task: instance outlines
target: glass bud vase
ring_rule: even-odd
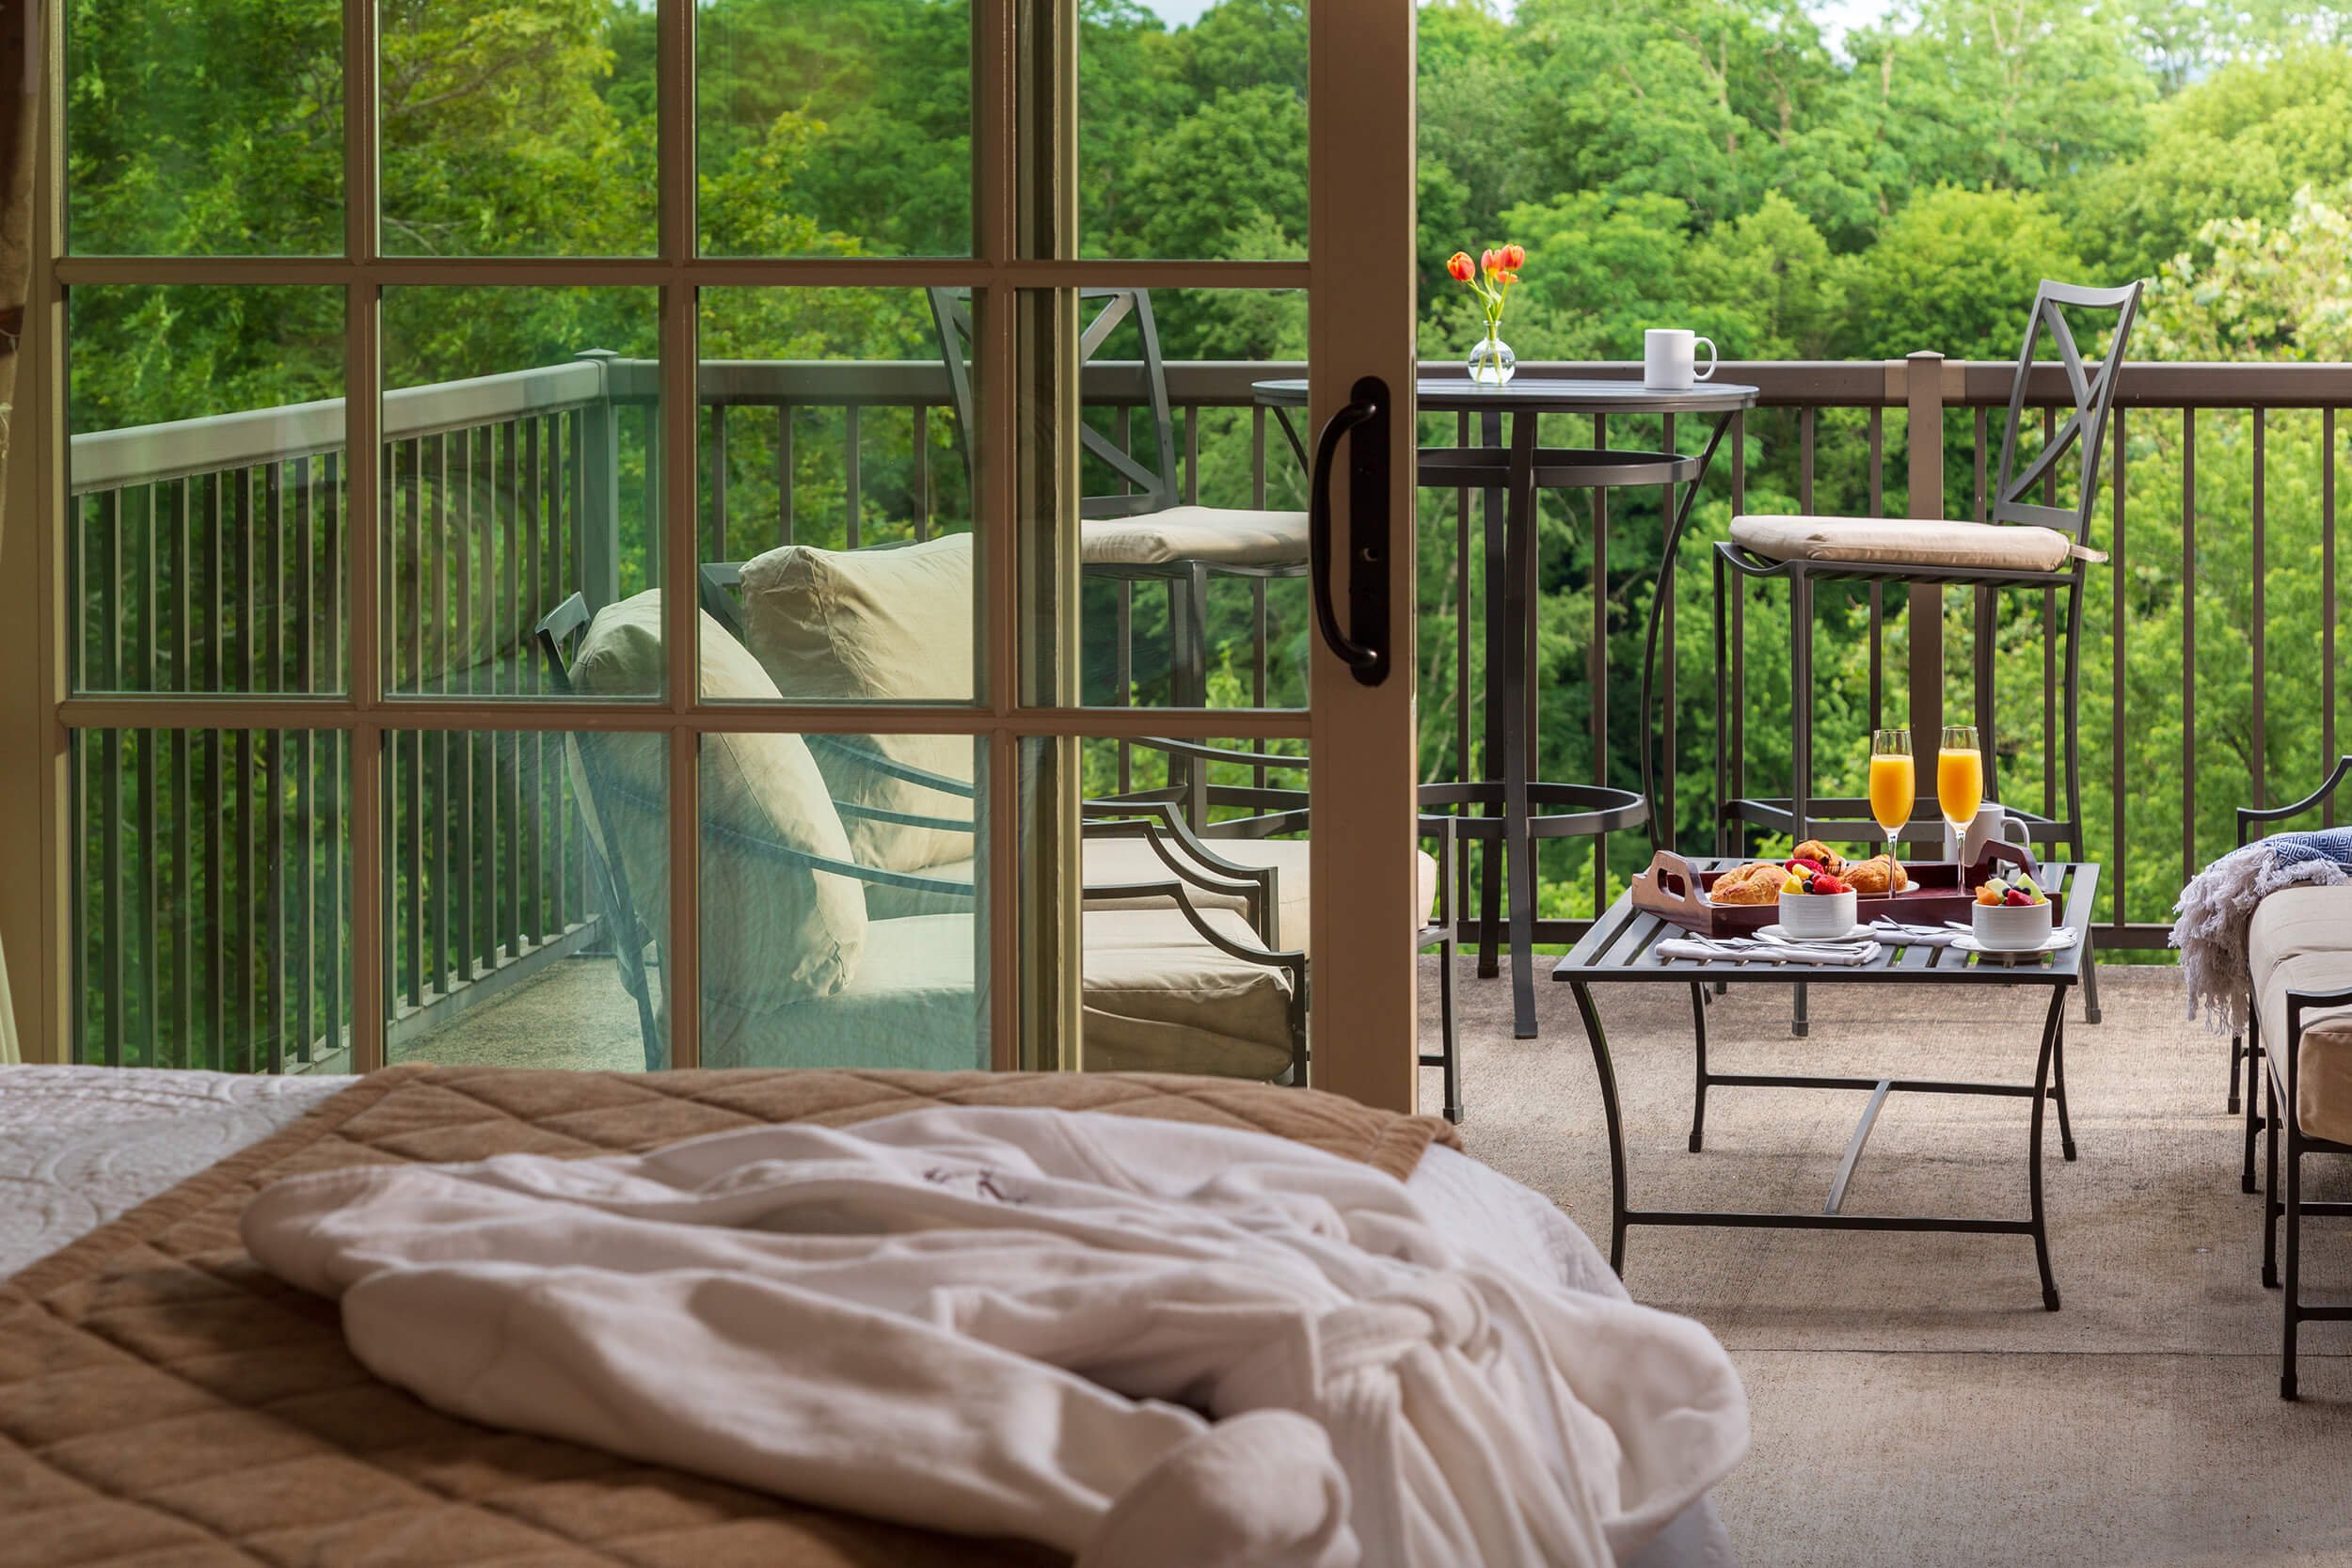
[[[1487,335],[1478,341],[1469,357],[1467,367],[1470,379],[1474,385],[1498,388],[1509,383],[1516,372],[1516,356],[1509,344],[1495,335]]]

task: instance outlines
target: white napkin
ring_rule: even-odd
[[[1666,959],[1756,961],[1855,967],[1869,963],[1884,950],[1878,941],[1806,942],[1745,938],[1717,939],[1693,936],[1660,941],[1655,951]]]

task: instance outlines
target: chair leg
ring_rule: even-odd
[[[2079,748],[2079,712],[2082,586],[2079,571],[2069,591],[2066,637],[2066,667],[2064,680],[2065,777],[2072,858],[2078,863],[2084,858]]]
[[[2245,1070],[2244,1094],[2245,1105],[2244,1159],[2241,1190],[2249,1194],[2256,1191],[2254,1168],[2258,1129],[2262,1124],[2257,1097],[2258,1074],[2262,1073],[2258,1021],[2249,1011],[2249,1025],[2245,1035],[2244,1053]]]
[[[2303,1153],[2297,1130],[2284,1125],[2273,1134],[2274,1146],[2280,1135],[2287,1139],[2285,1212],[2286,1245],[2282,1313],[2283,1317],[2281,1398],[2290,1401],[2296,1400],[2296,1344],[2299,1312],[2300,1164]],[[2294,1107],[2289,1106],[2286,1113],[2291,1119]]]
[[[2265,1180],[2263,1191],[2265,1221],[2264,1259],[2261,1278],[2265,1289],[2278,1289],[2280,1284],[2276,1246],[2277,1237],[2279,1174],[2279,1143],[2276,1091],[2265,1073],[2264,1083],[2265,1122],[2267,1134]]]
[[[2236,1115],[2240,1110],[2239,1069],[2244,1053],[2243,1033],[2233,1033],[2230,1042],[2230,1066],[2227,1113]]]
[[[2083,982],[2083,998],[2086,1022],[2095,1024],[2101,1021],[2101,1011],[2098,996],[2098,967],[2094,953],[2090,951],[2095,927],[2086,929],[2086,950],[2081,968]]]
[[[1454,970],[1457,955],[1457,942],[1451,934],[1441,942],[1440,1009],[1441,1048],[1443,1058],[1443,1114],[1448,1122],[1458,1125],[1464,1117],[1460,1087],[1459,1046],[1454,990]]]

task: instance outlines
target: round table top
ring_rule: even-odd
[[[1552,379],[1520,376],[1499,388],[1477,386],[1462,376],[1420,378],[1416,383],[1416,401],[1422,411],[1460,412],[1490,409],[1548,412],[1645,413],[1731,412],[1754,406],[1760,393],[1756,387],[1709,380],[1679,392],[1651,389],[1635,380]],[[1305,407],[1310,385],[1305,379],[1277,379],[1253,383],[1257,402],[1270,407]]]

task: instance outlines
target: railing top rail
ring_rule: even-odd
[[[339,451],[343,436],[343,400],[337,399],[76,436],[72,440],[71,484],[77,495]],[[660,389],[658,362],[594,354],[570,363],[396,390],[385,394],[383,428],[389,443],[486,426],[606,401],[649,404]],[[700,367],[698,400],[707,406],[944,406],[952,397],[943,363],[925,360],[710,360]],[[1935,367],[1946,407],[2000,408],[2008,403],[2013,361],[1918,360],[1725,361],[1720,378],[1758,387],[1761,407],[1886,408],[1907,406],[1913,368]],[[2117,406],[2166,409],[2352,408],[2352,363],[2200,363],[2146,361],[2128,364],[2116,395]],[[1170,400],[1179,406],[1248,407],[1256,381],[1304,376],[1302,361],[1188,361],[1166,365]],[[1151,390],[1140,361],[1096,361],[1083,368],[1085,396],[1099,404],[1142,405]],[[1534,377],[1632,379],[1640,368],[1630,361],[1522,361],[1520,371]],[[2034,407],[2073,405],[2062,366],[2037,364],[2025,401]],[[1425,361],[1423,374],[1453,374],[1451,361]]]
[[[69,467],[72,493],[79,495],[341,451],[344,443],[344,399],[333,399],[73,436]],[[388,391],[383,398],[383,435],[389,443],[479,427],[594,404],[605,397],[605,367],[595,359]]]

